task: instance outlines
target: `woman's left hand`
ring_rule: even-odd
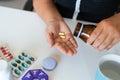
[[[106,49],[107,50],[114,46],[116,43],[120,42],[120,13],[116,14],[113,16],[109,18],[103,20],[96,25],[96,29],[93,31],[91,35],[87,41],[87,43],[91,45],[95,48],[96,48],[101,51],[102,50]]]

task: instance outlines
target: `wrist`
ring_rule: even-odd
[[[47,25],[50,25],[56,23],[64,22],[63,18],[58,18],[60,19],[54,18],[52,18],[47,21],[46,22]]]

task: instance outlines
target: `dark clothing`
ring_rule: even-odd
[[[120,0],[81,0],[80,11],[79,15],[78,15],[77,19],[82,20],[96,22],[98,22],[115,14],[115,13],[118,9],[118,7],[120,4]],[[77,0],[56,0],[55,2],[56,6],[63,17],[72,18],[74,12],[76,1]]]
[[[33,0],[27,0],[23,8],[23,10],[32,11],[33,11]]]

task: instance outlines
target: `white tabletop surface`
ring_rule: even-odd
[[[77,54],[72,57],[61,53],[57,50],[54,48],[50,48],[48,44],[44,35],[45,28],[45,24],[38,15],[34,12],[30,12],[14,9],[2,7],[0,7],[0,42],[3,43],[8,43],[10,49],[13,53],[15,57],[16,56],[22,51],[25,51],[36,57],[38,59],[35,64],[30,68],[42,68],[38,66],[43,59],[48,56],[52,56],[57,59],[58,64],[55,70],[54,70],[50,72],[46,71],[46,72],[49,76],[49,80],[94,80],[97,63],[98,62],[100,57],[106,54],[111,53],[118,53],[119,55],[120,51],[119,48],[120,44],[118,44],[108,51],[104,51],[100,52],[93,48],[89,45],[86,45],[84,42],[77,38],[76,39],[79,45],[78,49],[76,50],[78,51]],[[77,21],[73,21],[69,19],[65,19],[65,20],[70,27],[73,33]]]

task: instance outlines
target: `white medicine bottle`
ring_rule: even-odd
[[[0,80],[13,80],[13,78],[10,67],[7,61],[1,59],[0,62]]]

